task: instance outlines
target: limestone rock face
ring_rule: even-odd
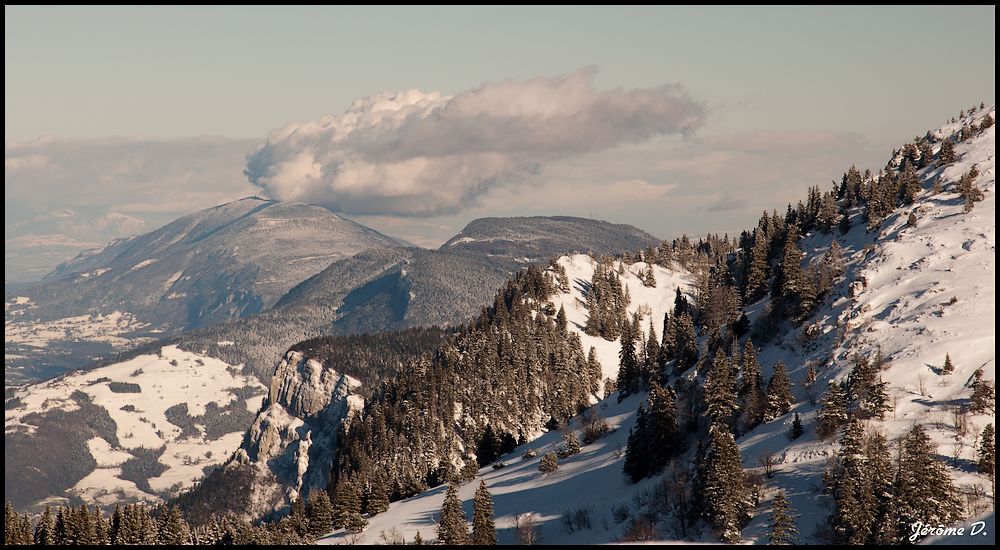
[[[253,465],[255,474],[251,489],[253,507],[247,511],[247,517],[255,519],[270,512],[282,509],[298,496],[307,494],[310,489],[326,487],[336,444],[337,432],[343,420],[364,404],[357,392],[361,382],[323,365],[299,352],[289,352],[278,365],[272,380],[267,400],[229,464]]]

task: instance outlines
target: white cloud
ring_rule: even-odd
[[[644,141],[662,134],[687,134],[699,126],[704,118],[704,106],[690,98],[679,86],[668,85],[647,89],[598,91],[592,85],[595,69],[587,68],[568,75],[487,84],[452,96],[416,91],[377,94],[357,101],[344,114],[276,130],[248,160],[245,174],[274,199],[314,202],[347,214],[425,216],[459,212],[490,189],[523,181],[539,173],[546,164],[559,159]]]

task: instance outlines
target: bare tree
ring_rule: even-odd
[[[777,463],[776,457],[772,454],[768,454],[762,456],[758,458],[758,464],[762,466],[764,469],[765,474],[768,479],[773,478],[775,473],[774,468]]]

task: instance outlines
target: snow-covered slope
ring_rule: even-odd
[[[543,543],[596,543],[617,540],[627,527],[627,520],[616,519],[614,510],[632,507],[633,495],[649,490],[656,482],[650,479],[634,485],[627,484],[622,473],[622,453],[639,404],[643,396],[633,396],[618,403],[614,396],[596,403],[594,410],[607,421],[613,432],[583,448],[583,452],[563,461],[556,473],[544,474],[538,471],[538,463],[545,452],[554,451],[562,445],[562,432],[548,432],[499,459],[508,465],[498,471],[486,466],[480,470],[480,477],[485,480],[494,497],[500,543],[516,544],[515,523],[518,515],[531,512],[538,523]],[[392,504],[389,511],[371,518],[369,526],[359,537],[338,531],[320,540],[319,544],[340,544],[348,542],[375,544],[382,542],[382,533],[389,537],[393,530],[410,542],[418,531],[425,540],[436,538],[436,521],[447,486],[440,486],[417,496]],[[596,349],[604,377],[617,378],[620,341],[584,334],[583,329],[586,323],[585,291],[598,262],[586,253],[559,257],[557,263],[565,269],[571,289],[553,295],[550,300],[555,309],[565,308],[569,329],[580,335],[584,350]],[[649,264],[638,262],[625,265],[621,281],[628,287],[631,298],[628,313],[639,313],[641,330],[647,335],[651,318],[656,331],[661,331],[664,312],[673,308],[677,287],[693,302],[693,276],[678,266],[668,269],[654,264],[655,287],[645,287],[639,277]],[[559,520],[563,514],[585,508],[590,513],[591,529],[568,533]],[[471,519],[472,498],[479,481],[462,486],[460,493],[468,515]],[[520,459],[527,447],[536,450],[537,456],[527,460]],[[579,420],[575,419],[572,428],[580,430]],[[613,268],[617,270],[622,262],[614,261]]]
[[[973,494],[977,485],[989,488],[989,481],[973,469],[977,436],[987,422],[995,423],[995,414],[968,415],[966,430],[956,428],[953,408],[968,402],[972,373],[982,366],[986,379],[995,380],[995,128],[957,145],[957,162],[919,172],[924,190],[911,207],[895,211],[876,232],[866,233],[861,210],[853,212],[854,226],[847,235],[811,234],[799,243],[810,263],[818,260],[836,238],[844,248],[847,271],[824,304],[798,328],[789,327],[760,351],[765,378],[779,359],[788,364],[796,401],[791,412],[757,428],[739,439],[744,469],[760,471],[760,458],[771,455],[776,459],[775,476],[765,480],[763,499],[743,533],[744,541],[765,543],[771,498],[777,488],[787,491],[803,542],[815,541],[816,528],[828,514],[827,497],[819,495],[826,461],[838,451],[838,441],[817,441],[812,425],[817,406],[811,404],[803,383],[810,363],[819,373],[815,394],[848,374],[854,352],[872,358],[880,347],[887,365],[880,375],[888,382],[895,409],[882,421],[867,421],[894,440],[916,423],[924,424],[961,491]],[[547,433],[500,459],[508,465],[501,469],[483,468],[478,473],[493,494],[500,543],[516,543],[515,520],[531,513],[540,527],[541,543],[599,543],[620,540],[630,520],[649,507],[662,480],[653,477],[631,486],[622,475],[622,451],[642,395],[616,403],[615,396],[597,403],[593,409],[618,429],[562,462],[555,473],[542,474],[537,468],[541,455],[560,446],[560,433]],[[441,486],[391,505],[389,511],[370,518],[368,527],[357,536],[338,530],[319,540],[320,544],[375,543],[401,536],[410,542],[418,532],[424,540],[434,539],[446,487]],[[649,290],[633,275],[646,265],[633,264],[624,278],[633,298],[631,312],[641,303],[650,306],[657,331],[664,310],[672,305],[675,287],[690,288],[691,276],[654,267],[658,286]],[[555,307],[564,306],[572,329],[579,331],[587,319],[580,290],[593,271],[592,259],[579,255],[560,258],[574,290],[554,296]],[[955,183],[975,164],[980,173],[974,184],[986,193],[971,213],[965,213]],[[616,376],[618,344],[581,334],[585,348],[596,347],[606,375]],[[807,427],[806,435],[790,443],[787,436],[794,413],[800,413]],[[970,118],[937,130],[937,137],[951,135],[965,122],[977,122],[994,108],[986,108]],[[459,490],[468,518],[478,479]],[[984,511],[985,499],[965,498],[966,513],[975,517]],[[664,541],[682,536],[665,520],[655,527]],[[567,519],[571,514],[589,517],[589,526],[575,529]],[[952,375],[941,374],[945,354],[950,354],[956,368]],[[752,320],[760,317],[763,302],[746,307]],[[520,458],[526,447],[538,450],[538,456],[523,462]],[[688,540],[711,540],[706,533],[688,532]],[[930,191],[936,177],[943,183],[943,192],[935,194]],[[916,226],[907,227],[909,211],[917,213]],[[646,331],[648,317],[640,324]]]
[[[868,423],[884,431],[892,440],[920,422],[938,446],[938,453],[947,461],[957,485],[970,491],[977,484],[988,488],[988,480],[973,471],[978,436],[987,423],[995,423],[995,414],[968,415],[966,430],[957,430],[953,409],[968,402],[971,391],[968,386],[976,369],[983,367],[986,379],[995,380],[995,127],[991,127],[977,137],[956,145],[957,161],[942,168],[927,168],[919,172],[924,189],[911,208],[899,209],[876,232],[866,234],[860,212],[851,232],[837,238],[845,250],[848,275],[835,291],[837,296],[802,326],[815,325],[821,335],[809,341],[799,330],[764,348],[758,356],[767,376],[778,359],[787,363],[798,402],[789,414],[758,428],[740,440],[745,466],[757,466],[759,457],[774,454],[780,459],[776,474],[767,487],[784,489],[799,517],[799,530],[808,537],[814,532],[818,519],[829,513],[815,493],[827,458],[836,453],[838,443],[817,441],[812,431],[790,444],[786,437],[792,415],[798,411],[808,426],[818,408],[810,404],[803,385],[809,363],[819,370],[818,395],[830,381],[845,379],[851,368],[850,358],[855,352],[872,359],[880,348],[887,366],[879,375],[888,383],[895,410],[883,420]],[[957,181],[975,164],[980,173],[975,183],[986,195],[970,213],[963,213],[963,203],[957,191]],[[799,246],[815,259],[831,244],[830,236],[817,235],[804,239]],[[748,538],[759,538],[765,533],[764,517],[757,517],[743,533]],[[963,121],[936,130],[937,138],[957,132]],[[940,372],[947,353],[951,356],[956,371],[950,375]],[[943,193],[931,193],[933,179],[942,178]],[[906,227],[910,210],[917,212],[916,227]],[[964,122],[996,114],[990,107]]]
[[[241,374],[241,368],[171,347],[163,347],[157,355],[143,355],[124,362],[69,375],[7,393],[5,416],[5,497],[23,507],[52,496],[79,496],[89,503],[109,505],[124,500],[159,501],[178,492],[203,476],[205,469],[223,463],[240,444],[244,430],[261,405],[265,391],[255,377]]]
[[[620,276],[623,287],[628,289],[632,299],[627,309],[630,314],[641,313],[640,326],[645,338],[648,334],[651,319],[658,337],[662,337],[663,319],[665,313],[673,309],[677,288],[681,290],[689,300],[694,301],[693,293],[694,277],[676,264],[670,269],[657,265],[652,265],[656,282],[656,287],[644,287],[640,276],[650,265],[642,261],[624,265],[624,274]],[[571,328],[580,335],[584,351],[594,347],[602,366],[602,377],[617,378],[620,346],[619,339],[607,340],[598,336],[591,336],[583,332],[588,316],[586,306],[585,290],[590,283],[597,263],[591,256],[583,254],[561,256],[556,262],[565,269],[571,287],[570,292],[557,292],[551,300],[556,310],[564,308]],[[616,270],[622,267],[622,262],[615,260],[611,266]]]

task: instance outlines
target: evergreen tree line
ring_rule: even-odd
[[[526,440],[525,435],[541,428],[556,429],[587,406],[600,391],[601,367],[594,353],[585,353],[578,335],[568,330],[564,311],[555,312],[548,300],[559,284],[556,277],[541,268],[532,267],[516,275],[496,296],[493,305],[432,353],[406,363],[397,376],[385,380],[366,403],[364,410],[341,428],[331,480],[336,503],[342,487],[350,487],[355,494],[384,492],[392,501],[450,481],[473,479],[477,469]],[[361,514],[376,513],[362,498]]]

